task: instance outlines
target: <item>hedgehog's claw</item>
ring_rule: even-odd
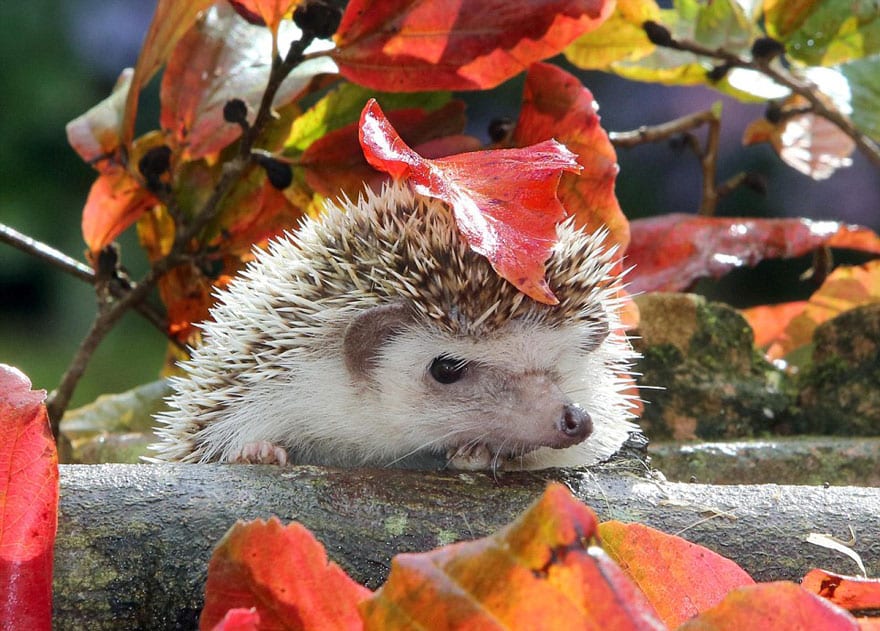
[[[238,452],[233,452],[229,458],[229,462],[239,464],[274,464],[282,466],[288,464],[288,455],[285,449],[270,442],[266,441],[258,441],[245,444]]]
[[[478,443],[473,444],[468,444],[454,448],[449,449],[446,454],[448,468],[457,470],[474,471],[485,470],[491,467],[494,455],[486,444]]]

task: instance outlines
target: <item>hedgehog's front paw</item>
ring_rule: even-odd
[[[288,460],[288,455],[285,449],[270,442],[266,441],[258,441],[245,444],[238,452],[233,452],[229,458],[229,462],[239,464],[275,464],[283,466],[287,464]]]
[[[469,444],[448,450],[446,454],[448,468],[457,470],[474,471],[485,470],[491,468],[493,459],[493,455],[487,445],[483,444]]]

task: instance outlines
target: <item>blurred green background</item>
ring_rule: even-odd
[[[36,0],[28,3],[0,2],[0,21],[5,27],[0,49],[0,221],[82,260],[84,247],[79,226],[81,210],[95,173],[67,146],[64,125],[106,96],[122,67],[133,65],[155,3],[145,0]],[[767,146],[741,148],[740,138],[747,121],[763,115],[762,105],[742,105],[706,89],[669,88],[628,82],[602,74],[579,72],[598,101],[605,129],[622,131],[665,121],[724,101],[723,139],[718,178],[723,180],[746,168],[765,175],[769,184],[767,196],[743,189],[721,202],[720,215],[799,216],[859,222],[880,229],[880,176],[857,154],[853,166],[824,182],[814,182],[783,165]],[[54,389],[89,325],[96,309],[91,288],[44,263],[0,243],[0,362],[15,365],[26,373],[37,388]],[[696,159],[685,151],[661,143],[618,152],[622,171],[617,185],[621,204],[631,218],[668,212],[692,212],[699,204],[701,174]],[[158,377],[165,351],[164,337],[131,312],[101,345],[74,396],[73,407],[91,401],[100,393],[121,391]],[[701,290],[739,305],[807,296],[812,288],[796,280],[809,262],[803,258],[790,264],[766,262],[755,272],[737,272],[720,284],[702,283]],[[516,79],[488,93],[462,95],[467,101],[472,133],[485,138],[488,121],[499,116],[517,117],[523,80]],[[122,238],[123,261],[136,279],[145,270],[145,262],[132,231]],[[157,124],[156,85],[145,95],[139,125],[144,131]]]

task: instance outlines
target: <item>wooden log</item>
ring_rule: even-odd
[[[213,547],[236,520],[278,515],[283,521],[298,520],[311,529],[333,558],[355,579],[375,590],[385,580],[391,557],[399,552],[427,550],[450,542],[485,536],[516,517],[553,480],[562,481],[605,520],[639,521],[706,546],[735,560],[758,580],[797,579],[815,565],[846,573],[857,572],[851,559],[805,542],[808,533],[820,532],[849,540],[851,526],[856,533],[854,548],[862,557],[870,575],[880,577],[880,489],[855,487],[753,486],[717,486],[649,481],[629,474],[570,471],[553,471],[492,474],[220,465],[65,465],[61,467],[61,503],[55,561],[55,629],[187,629],[196,627],[208,561]]]

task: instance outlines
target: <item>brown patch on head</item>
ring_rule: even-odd
[[[382,346],[394,333],[412,319],[406,306],[399,303],[368,308],[355,316],[345,331],[343,341],[343,355],[346,367],[352,376],[357,379],[368,378],[371,370],[376,366],[378,353]]]

